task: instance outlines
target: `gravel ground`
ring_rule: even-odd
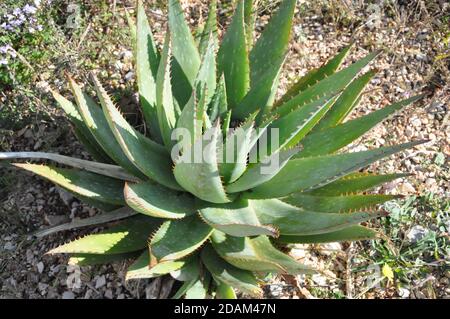
[[[436,60],[448,48],[444,42],[439,23],[442,14],[450,10],[447,2],[431,1],[426,7],[423,1],[412,2],[406,7],[399,1],[380,6],[380,11],[368,8],[366,4],[349,6],[347,1],[325,3],[303,3],[296,17],[290,54],[281,83],[282,90],[296,77],[321,64],[352,40],[356,46],[346,61],[350,63],[375,48],[386,50],[371,66],[379,70],[352,116],[359,116],[420,92],[426,93],[426,99],[409,107],[377,127],[350,147],[354,151],[418,139],[429,139],[427,143],[370,167],[385,172],[411,172],[413,176],[393,182],[383,188],[386,193],[412,195],[430,191],[443,198],[450,196],[448,159],[450,155],[450,136],[449,103],[450,95],[448,59]],[[9,186],[0,192],[0,298],[107,298],[112,299],[165,297],[165,291],[161,287],[170,287],[173,283],[170,279],[124,282],[127,262],[101,266],[77,268],[66,266],[66,257],[44,255],[48,250],[62,243],[99,229],[62,232],[37,241],[28,235],[32,231],[71,220],[94,215],[96,211],[80,202],[65,192],[42,180],[26,173],[4,169],[3,183]],[[265,287],[266,297],[281,298],[315,298],[318,293],[312,293],[315,287],[327,288],[328,293],[323,297],[397,298],[402,296],[415,298],[434,297],[421,290],[412,295],[402,295],[402,291],[391,286],[364,292],[358,288],[366,277],[352,275],[349,269],[362,245],[330,243],[325,245],[299,246],[292,251],[292,255],[302,261],[326,270],[324,274],[310,277],[298,276],[284,276],[272,278]],[[21,129],[2,136],[1,144],[4,149],[51,151],[85,158],[89,157],[71,134],[66,120],[53,110],[49,120],[35,121]],[[110,82],[111,87],[124,88],[133,80],[129,47],[120,46],[113,49],[114,63],[108,72],[114,75]],[[204,14],[205,4],[192,0],[187,7],[193,24],[198,22],[200,14]],[[449,272],[434,282],[438,297],[450,297],[448,285]],[[164,30],[165,18],[157,6],[149,13],[156,30]],[[132,109],[135,102],[133,96],[120,100],[121,107]],[[267,21],[269,9],[261,11],[258,29]],[[79,288],[71,288],[75,278],[81,278]],[[57,75],[52,84],[57,86],[64,82]],[[373,20],[369,19],[374,12],[381,13]],[[161,40],[163,33],[158,31],[156,38]]]

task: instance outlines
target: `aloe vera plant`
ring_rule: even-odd
[[[422,143],[418,141],[366,151],[347,153],[340,150],[392,114],[421,97],[416,96],[355,119],[344,121],[350,112],[357,106],[365,86],[376,71],[359,74],[379,53],[374,52],[344,68],[340,68],[351,46],[346,47],[327,63],[303,76],[280,98],[276,100],[279,78],[287,53],[296,0],[284,0],[256,42],[252,40],[255,9],[251,0],[238,1],[231,22],[219,41],[216,18],[216,1],[211,1],[210,15],[196,40],[190,31],[178,0],[168,0],[168,31],[161,50],[155,42],[142,3],[138,2],[136,22],[132,27],[138,90],[147,134],[142,133],[129,124],[96,77],[92,76],[97,98],[90,97],[72,78],[68,79],[75,102],[51,92],[72,123],[76,135],[96,161],[82,160],[56,154],[33,152],[0,153],[0,159],[43,159],[61,164],[65,168],[48,164],[10,163],[16,167],[32,172],[55,183],[103,212],[99,215],[37,232],[38,237],[59,231],[106,223],[110,228],[51,249],[50,254],[69,254],[71,264],[88,265],[134,258],[126,274],[127,279],[150,278],[169,274],[182,283],[174,298],[235,297],[234,289],[253,296],[261,296],[260,280],[267,273],[314,273],[314,269],[302,264],[285,253],[288,244],[377,239],[377,232],[359,224],[385,215],[377,206],[395,197],[382,194],[365,194],[368,189],[406,175],[402,174],[381,175],[362,173],[363,168],[380,159]],[[176,132],[188,132],[187,137]]]

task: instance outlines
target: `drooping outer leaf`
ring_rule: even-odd
[[[393,174],[379,175],[364,173],[353,173],[339,179],[322,187],[309,191],[305,194],[317,196],[332,196],[345,195],[345,194],[361,192],[372,188],[384,183],[389,182],[396,179],[404,177],[409,176],[408,174]]]
[[[181,268],[186,264],[186,260],[167,261],[159,264],[154,267],[150,267],[150,258],[148,249],[146,249],[139,257],[127,270],[125,278],[127,280],[135,279],[152,278],[167,274],[171,272]]]
[[[330,183],[341,177],[358,170],[380,159],[419,144],[424,143],[424,141],[418,141],[368,151],[303,158],[290,160],[281,170],[277,175],[267,182],[254,188],[249,194],[249,198],[267,198],[282,197],[294,192],[315,189]]]
[[[212,247],[208,245],[202,249],[201,256],[202,260],[206,267],[211,273],[214,279],[220,282],[236,288],[243,292],[259,298],[262,294],[262,291],[258,284],[257,280],[251,272],[237,268],[229,264],[219,257]]]
[[[149,128],[152,136],[156,141],[161,141],[161,137],[156,110],[156,81],[160,57],[154,41],[142,1],[139,0],[137,8],[136,44],[136,70],[138,89],[139,87],[140,102],[144,117]]]
[[[295,157],[306,157],[323,155],[332,153],[349,144],[353,141],[361,136],[376,125],[390,116],[403,107],[420,99],[423,95],[419,95],[388,106],[364,116],[333,127],[318,131],[314,131],[303,139],[302,143],[304,150]]]
[[[230,201],[227,197],[219,173],[217,155],[216,148],[217,150],[218,137],[220,133],[220,129],[218,125],[205,132],[204,138],[199,138],[190,149],[186,149],[179,159],[175,162],[174,173],[175,177],[178,183],[186,190],[203,200],[215,203],[225,203]],[[210,141],[207,140],[206,136],[211,136]]]
[[[124,182],[119,180],[104,176],[85,171],[73,169],[59,168],[50,166],[24,163],[15,163],[13,165],[43,177],[77,195],[104,203],[118,205],[124,205],[125,203],[123,195],[123,190]]]
[[[200,56],[193,37],[185,20],[184,15],[179,0],[169,0],[169,16],[168,14],[169,30],[171,35],[173,58],[173,66],[172,70],[173,74],[172,81],[172,87],[177,88],[174,92],[175,97],[182,108],[186,103],[191,95],[194,82],[200,66]]]
[[[73,103],[68,100],[55,91],[51,90],[52,95],[64,111],[74,126],[75,130],[75,134],[80,141],[87,149],[92,156],[97,160],[102,162],[109,163],[112,161],[95,139],[94,137],[84,122],[79,112]]]
[[[351,211],[362,210],[371,210],[377,205],[398,198],[398,196],[392,195],[373,194],[365,195],[316,196],[310,195],[307,193],[296,193],[282,199],[284,202],[304,209],[309,211],[342,213]]]
[[[249,87],[249,77],[250,73],[246,40],[244,16],[244,0],[239,0],[231,23],[226,32],[223,38],[221,46],[218,53],[218,60],[219,74],[224,74],[226,86],[228,103],[229,108],[233,108],[240,102],[247,92]]]
[[[268,235],[274,237],[278,237],[279,233],[275,225],[265,224],[261,223],[252,205],[252,201],[242,200],[238,200],[232,203],[217,205],[210,205],[199,210],[200,217],[208,224],[214,228],[230,235],[240,237],[245,236]]]
[[[275,105],[278,106],[286,102],[306,89],[311,86],[322,80],[328,76],[332,75],[340,66],[347,55],[351,47],[351,44],[343,49],[334,57],[324,65],[317,69],[312,70],[304,76],[299,79],[295,84],[291,86],[281,99],[277,101]]]
[[[84,122],[91,132],[94,137],[111,159],[119,165],[134,175],[141,178],[145,176],[134,166],[124,153],[115,138],[101,109],[92,99],[82,92],[80,88],[73,80],[69,78],[71,88],[76,100],[79,110]]]
[[[278,68],[280,67],[288,47],[294,12],[296,0],[285,0],[281,3],[280,7],[270,20],[268,24],[254,46],[249,57],[250,62],[251,78],[250,76],[252,86],[257,83],[266,71],[268,66],[277,65],[273,68]]]
[[[138,215],[127,219],[119,223],[118,225],[97,234],[92,234],[60,246],[49,251],[49,254],[63,253],[78,254],[119,254],[137,251],[144,249],[147,245],[147,241],[148,237],[160,224],[159,220],[142,215]]]
[[[291,110],[296,108],[299,106],[304,105],[324,95],[339,91],[345,88],[361,70],[365,66],[378,56],[379,52],[377,51],[369,54],[365,57],[352,64],[346,68],[327,77],[303,91],[273,110],[273,113],[282,116],[288,114]]]
[[[161,184],[169,188],[177,190],[182,190],[176,182],[171,172],[171,159],[164,147],[147,138],[131,126],[113,104],[111,100],[94,75],[94,84],[100,99],[107,122],[123,151],[132,163],[137,167],[147,176]]]
[[[180,220],[173,220],[165,222],[152,237],[149,243],[151,257],[150,264],[152,267],[162,262],[181,259],[197,250],[209,237],[212,231],[211,227],[203,222],[196,216],[190,216]]]
[[[152,182],[144,182],[140,183],[126,183],[124,190],[125,199],[128,206],[141,213],[155,217],[171,219],[176,219],[183,218],[196,212],[196,207],[194,199],[192,196],[186,193],[182,193],[171,190]]]
[[[315,272],[309,267],[301,264],[273,247],[267,236],[247,237],[236,237],[230,236],[215,230],[211,237],[212,244],[217,253],[226,261],[234,266],[245,270],[256,271],[262,271],[286,273],[292,274],[303,273],[310,273]]]
[[[342,122],[352,110],[356,107],[365,87],[376,73],[376,70],[372,70],[359,77],[354,80],[346,87],[341,95],[334,104],[332,108],[328,111],[314,129],[314,131],[319,131],[327,128],[332,127]]]
[[[132,253],[114,254],[72,254],[68,262],[69,265],[74,265],[83,266],[103,264],[111,263],[128,259],[133,258],[139,256],[139,252],[130,252]]]
[[[171,134],[176,122],[176,113],[173,99],[170,75],[170,33],[166,33],[166,36],[156,80],[156,112],[161,133],[163,141],[167,148],[170,150],[174,142],[171,138]]]
[[[383,212],[366,212],[344,213],[332,213],[328,212],[324,213],[307,211],[283,202],[277,199],[261,200],[252,201],[253,208],[259,220],[265,224],[272,224],[278,227],[280,234],[287,235],[308,235],[325,233],[338,230],[346,227],[380,217],[387,215]]]
[[[80,159],[62,155],[52,153],[38,152],[0,152],[0,160],[21,159],[47,159],[65,165],[95,173],[106,176],[112,177],[116,179],[131,181],[138,181],[140,179],[128,173],[122,168],[119,166]]]
[[[109,211],[106,213],[100,214],[94,215],[96,216],[80,219],[77,218],[70,222],[42,229],[31,234],[39,238],[52,234],[56,232],[74,229],[90,226],[108,223],[127,218],[137,214],[139,214],[130,208],[125,206],[117,209],[113,211]]]
[[[304,244],[311,243],[324,243],[329,242],[350,241],[354,241],[370,239],[375,239],[378,237],[378,233],[375,231],[365,227],[357,225],[355,225],[337,231],[321,234],[313,235],[297,236],[283,235],[278,238],[277,242],[288,244],[291,243],[300,243]]]

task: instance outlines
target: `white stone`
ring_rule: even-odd
[[[322,286],[326,286],[327,284],[327,278],[320,274],[313,274],[311,278],[317,285]]]
[[[39,262],[36,266],[39,273],[42,273],[44,269],[44,264],[41,262]]]
[[[17,247],[11,242],[6,242],[4,245],[4,249],[10,251],[14,250]]]
[[[401,298],[409,298],[410,294],[410,290],[406,288],[402,287],[399,287],[398,289],[398,293]]]
[[[106,279],[104,275],[100,276],[99,276],[96,281],[95,288],[97,289],[102,287],[105,286],[106,282]]]
[[[62,299],[75,299],[75,296],[73,292],[69,291],[65,291],[62,295]]]
[[[418,225],[414,226],[413,226],[406,235],[406,236],[410,242],[414,243],[422,239],[428,232],[429,231],[422,226]]]

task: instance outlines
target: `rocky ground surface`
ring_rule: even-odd
[[[449,178],[450,134],[449,105],[450,95],[448,59],[439,58],[449,44],[442,39],[440,20],[442,13],[450,9],[447,3],[435,1],[436,7],[427,7],[422,0],[408,6],[399,1],[390,6],[386,5],[379,10],[350,5],[348,0],[332,5],[303,3],[296,17],[291,48],[281,85],[284,90],[292,80],[324,62],[346,44],[355,41],[355,48],[347,59],[348,64],[376,48],[384,49],[384,53],[370,66],[380,70],[370,84],[353,116],[359,116],[414,94],[425,93],[426,97],[378,126],[362,139],[354,143],[352,150],[359,150],[424,138],[430,141],[370,167],[385,172],[411,172],[412,176],[390,183],[381,190],[393,194],[415,195],[430,192],[443,199],[450,196]],[[34,230],[93,215],[97,212],[51,184],[29,174],[5,168],[1,177],[4,188],[0,190],[0,298],[118,298],[154,298],[167,296],[165,292],[174,282],[169,279],[124,282],[126,262],[102,266],[77,268],[66,266],[66,257],[45,255],[48,250],[60,244],[96,230],[88,229],[63,232],[38,240],[29,235]],[[264,291],[267,298],[398,298],[445,298],[450,296],[449,282],[450,276],[448,255],[439,257],[442,262],[426,275],[405,288],[382,279],[389,276],[388,269],[383,268],[380,281],[367,286],[368,272],[357,271],[363,250],[375,253],[370,243],[332,243],[324,245],[298,246],[290,253],[297,259],[325,270],[323,274],[308,276],[282,276],[268,279]],[[66,119],[52,108],[45,110],[51,117],[32,122],[19,130],[4,132],[0,138],[1,147],[6,150],[50,151],[87,158],[87,154],[74,138]],[[128,46],[122,44],[113,50],[113,66],[105,72],[111,74],[109,86],[124,89],[134,78],[131,62],[131,52]],[[166,20],[159,6],[148,11],[154,27],[159,31],[156,37],[161,40]],[[193,1],[186,5],[194,25],[205,12],[205,4]],[[263,27],[271,8],[267,5],[261,12],[258,29]],[[136,100],[131,96],[120,101],[121,107],[133,109]],[[123,23],[123,12],[118,12],[114,23]],[[51,85],[61,86],[63,79],[57,76]],[[450,224],[447,220],[448,228],[441,231],[447,239]],[[408,229],[401,236],[413,235]],[[380,229],[382,224],[373,224]]]

